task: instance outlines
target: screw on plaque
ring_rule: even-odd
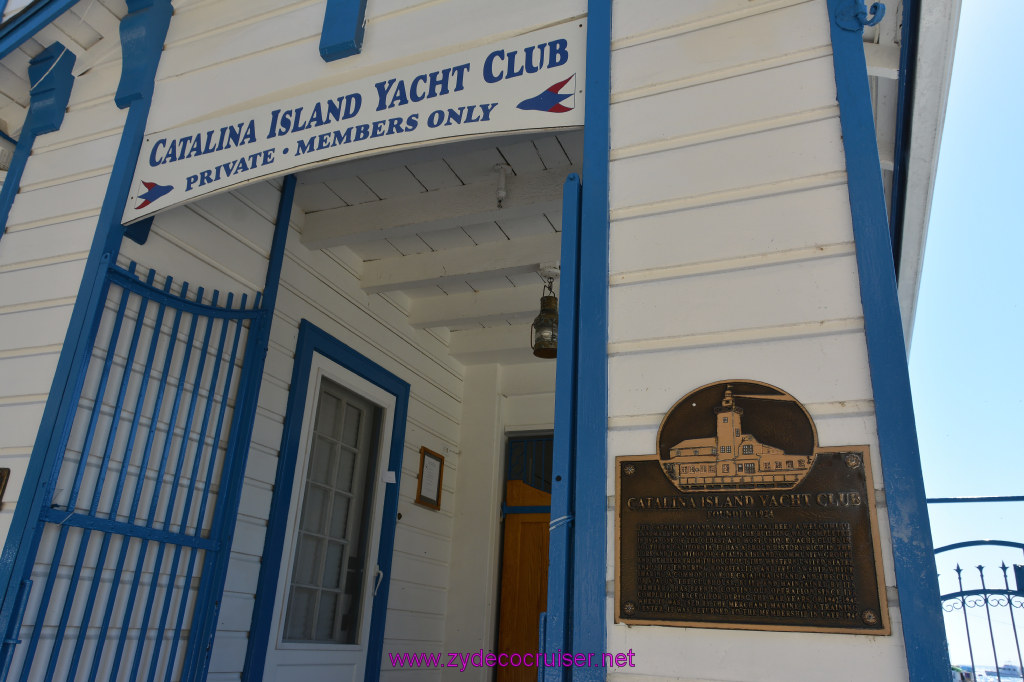
[[[877,625],[879,621],[878,614],[874,610],[868,609],[862,613],[862,619],[864,623],[870,626]]]
[[[636,471],[636,466],[632,464],[628,464],[624,466],[623,472],[628,476],[633,475]]]
[[[628,616],[630,616],[634,614],[636,610],[636,604],[630,601],[628,601],[623,604],[623,613]]]
[[[848,453],[845,457],[845,462],[849,468],[857,468],[861,466],[862,462],[861,458],[856,454],[852,453]]]

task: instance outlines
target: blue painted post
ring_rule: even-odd
[[[582,191],[579,176],[572,174],[566,179],[563,190],[558,356],[556,364],[556,393],[549,536],[549,558],[546,614],[541,649],[553,656],[571,649],[572,582],[571,569],[573,545],[574,463],[577,452],[575,421],[577,407],[579,295],[580,205]],[[554,682],[564,679],[565,669],[558,667],[545,667],[541,672],[543,681]]]
[[[575,493],[575,530],[573,562],[573,587],[572,646],[575,653],[604,652],[606,639],[606,542],[608,534],[606,503],[607,462],[608,322],[609,205],[608,198],[611,37],[611,0],[589,0],[587,33],[586,104],[584,143],[579,309],[580,329],[579,345],[576,484]],[[573,669],[573,680],[604,680],[607,673],[603,667]]]
[[[19,189],[22,176],[36,137],[59,129],[64,117],[74,79],[71,71],[76,59],[75,55],[59,42],[55,42],[31,60],[28,71],[30,83],[30,103],[20,137],[15,148],[6,178],[0,191],[0,239],[6,230],[10,211]]]
[[[949,664],[913,410],[905,346],[900,315],[891,246],[862,39],[863,26],[878,22],[884,9],[879,3],[872,5],[869,15],[861,0],[828,0],[835,72],[861,292],[867,346],[880,451],[890,524],[904,640],[911,682],[928,682],[949,678]]]
[[[363,38],[365,18],[366,0],[328,0],[325,11],[325,16],[319,49],[322,59],[329,62],[360,53]]]

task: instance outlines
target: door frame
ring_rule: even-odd
[[[279,557],[283,553],[296,474],[296,464],[300,447],[314,355],[318,354],[394,397],[395,402],[386,471],[395,472],[395,482],[386,484],[376,561],[381,573],[380,585],[372,601],[364,680],[379,679],[397,516],[399,487],[410,389],[409,384],[305,319],[300,322],[290,389],[263,557]],[[271,639],[281,568],[281,561],[264,561],[261,566],[242,680],[249,682],[262,681],[267,649]]]

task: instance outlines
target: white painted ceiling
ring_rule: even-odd
[[[523,135],[451,143],[345,162],[300,173],[295,201],[305,214],[302,241],[309,247],[340,251],[339,258],[362,261],[361,283],[368,295],[384,295],[407,312],[413,327],[432,329],[448,340],[452,355],[465,364],[492,362],[516,364],[533,359],[529,347],[530,322],[538,314],[544,280],[539,273],[541,266],[559,263],[562,185],[569,173],[578,172],[582,161],[582,130],[536,135]],[[497,195],[503,167],[506,195],[499,208]]]

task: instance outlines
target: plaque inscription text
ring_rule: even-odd
[[[616,620],[623,623],[885,634],[889,631],[869,486],[869,454],[866,447],[824,448],[813,446],[802,449],[772,432],[757,440],[751,435],[746,442],[771,443],[762,447],[765,457],[699,457],[698,448],[722,449],[721,428],[718,439],[700,434],[685,440],[675,433],[662,441],[672,444],[671,455],[616,458],[618,544],[616,560]],[[719,402],[710,419],[730,418],[729,435],[741,445],[733,449],[749,455],[753,447],[743,448],[739,405],[730,387],[723,401],[723,386],[714,388]],[[738,383],[746,395],[755,396],[760,385]],[[747,475],[746,462],[753,462],[754,475]],[[687,476],[689,469],[698,467],[698,476]],[[716,476],[727,465],[729,476]],[[798,469],[802,452],[805,471]]]

